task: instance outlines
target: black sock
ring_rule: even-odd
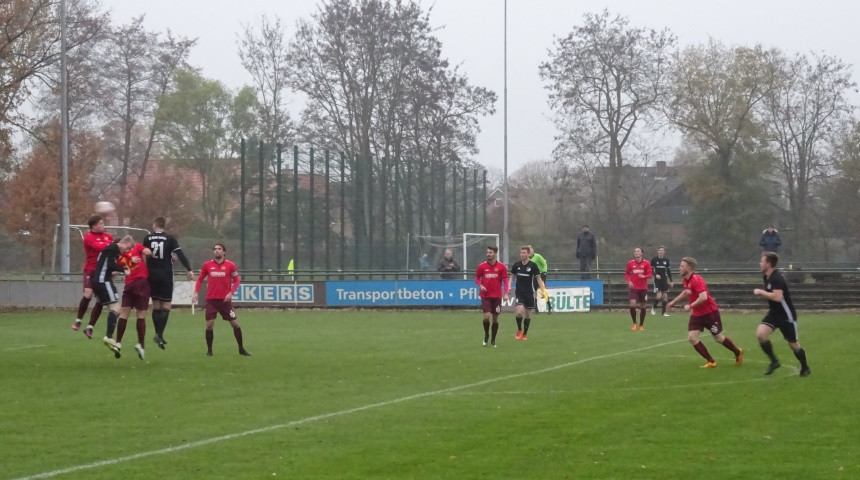
[[[170,308],[162,308],[161,313],[160,322],[161,320],[160,327],[161,329],[158,336],[162,337],[167,325],[170,312]]]
[[[662,300],[661,303],[661,314],[665,314],[666,312],[667,301],[666,300]]]
[[[520,331],[522,330],[522,325],[523,317],[519,315],[516,316],[517,330]]]
[[[531,320],[531,318],[530,317],[526,317],[524,321],[524,326],[523,335],[526,335],[528,332],[530,326]]]
[[[161,329],[160,325],[161,323],[161,309],[153,309],[152,314],[152,321],[155,333],[159,336]]]
[[[799,361],[801,365],[802,368],[808,368],[806,356],[804,348],[800,348],[796,350],[795,349],[794,354]]]
[[[496,338],[499,327],[498,321],[494,321],[492,324],[491,330],[492,334],[491,341],[492,339],[492,343],[495,343]]]
[[[657,308],[655,307],[657,306],[659,302],[660,304],[660,299],[658,298],[654,300],[653,308]]]
[[[119,316],[119,314],[111,310],[108,315],[107,324],[107,331],[106,336],[109,338],[113,338],[114,333],[117,323]]]
[[[772,345],[769,340],[764,340],[766,341],[759,343],[762,349],[770,359],[773,364],[779,362],[774,354]]]
[[[636,322],[636,308],[630,308],[629,310],[632,320],[635,325]]]

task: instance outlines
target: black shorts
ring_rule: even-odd
[[[668,280],[664,280],[662,279],[660,280],[655,280],[654,283],[654,293],[657,293],[661,292],[666,293],[669,289],[669,285]]]
[[[780,330],[785,340],[791,343],[797,343],[798,339],[798,327],[796,318],[790,318],[786,315],[775,314],[770,312],[762,319],[761,323],[767,325],[775,330]]]
[[[120,299],[116,288],[110,280],[106,282],[96,282],[92,283],[92,287],[95,297],[104,305],[109,305],[118,302]]]
[[[525,309],[535,310],[536,304],[534,292],[520,293],[522,292],[516,292],[515,305],[522,305]]]
[[[172,272],[168,272],[159,270],[151,269],[149,273],[150,295],[154,300],[158,300],[171,303],[174,289],[174,282]]]

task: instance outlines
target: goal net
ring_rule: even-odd
[[[499,235],[482,233],[464,233],[460,236],[441,236],[419,235],[413,237],[417,248],[416,256],[418,261],[410,261],[408,268],[435,272],[439,261],[443,257],[446,250],[450,249],[455,260],[459,263],[463,273],[463,278],[469,278],[469,272],[474,272],[478,264],[486,260],[486,248],[491,245],[499,247]]]
[[[89,225],[69,225],[70,233],[69,237],[70,243],[70,269],[73,273],[79,270],[83,264],[84,260],[83,237],[89,230]],[[105,231],[111,234],[115,240],[130,234],[134,238],[136,242],[142,242],[145,236],[150,233],[148,229],[133,227],[105,225]],[[57,266],[59,262],[60,251],[60,224],[55,224],[52,249],[52,272],[57,272]]]

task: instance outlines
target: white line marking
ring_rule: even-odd
[[[688,341],[683,339],[630,350],[591,357],[542,369],[519,373],[458,386],[411,395],[395,399],[309,417],[302,419],[232,434],[225,435],[157,450],[149,451],[107,460],[69,467],[24,477],[20,477],[14,480],[26,480],[46,478],[50,478],[69,473],[103,467],[148,457],[176,452],[242,437],[296,426],[336,417],[383,407],[417,399],[455,392],[471,388],[504,381],[521,377],[546,373],[593,361],[657,348],[668,345]]]
[[[19,345],[21,346],[16,346],[7,348],[4,350],[9,351],[23,350],[25,349],[40,348],[47,347],[47,345]]]

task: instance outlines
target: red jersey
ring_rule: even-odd
[[[117,262],[121,267],[127,267],[130,272],[125,278],[125,284],[129,284],[133,281],[141,278],[148,279],[148,270],[144,256],[142,252],[146,247],[139,243],[136,243],[132,249],[118,257]],[[139,260],[136,264],[131,259],[138,256]]]
[[[640,290],[648,290],[648,279],[652,277],[652,268],[650,263],[648,260],[642,259],[640,263],[633,259],[628,262],[625,271],[625,280],[633,283],[633,289]]]
[[[478,266],[476,272],[475,281],[479,286],[483,285],[487,291],[480,291],[480,297],[485,298],[502,298],[504,284],[504,293],[507,294],[509,290],[507,269],[505,265],[498,261],[491,265],[485,261]]]
[[[697,300],[701,292],[705,292],[707,295],[707,300],[703,303],[692,308],[692,314],[695,316],[701,316],[718,310],[715,300],[711,296],[704,281],[700,275],[694,273],[688,278],[683,278],[683,286],[685,290],[689,290],[688,300],[691,304],[696,300]]]
[[[96,269],[98,257],[99,253],[108,245],[114,241],[112,235],[106,232],[97,233],[90,231],[84,235],[83,242],[85,253],[85,262],[83,267],[83,271],[91,272]]]
[[[201,287],[203,279],[208,276],[209,278],[206,295],[206,299],[218,299],[222,300],[226,297],[228,293],[234,294],[240,283],[240,279],[236,265],[232,262],[224,259],[220,264],[213,259],[206,262],[202,265],[200,274],[197,279],[194,291],[197,293]]]

